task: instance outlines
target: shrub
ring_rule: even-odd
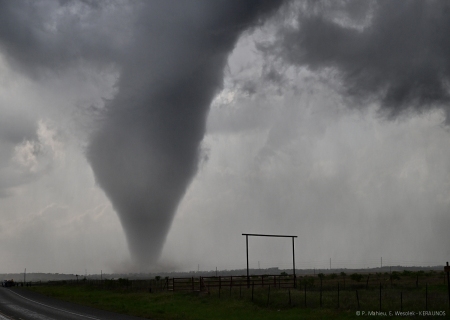
[[[312,277],[305,276],[301,281],[301,283],[302,285],[311,287],[314,286],[314,278]]]
[[[393,272],[392,272],[391,276],[392,280],[400,280],[400,273],[396,271],[395,271]]]
[[[412,271],[404,270],[403,269],[402,276],[414,276],[413,272]]]
[[[357,282],[360,282],[363,276],[362,275],[357,273],[354,273],[349,277],[353,280]]]

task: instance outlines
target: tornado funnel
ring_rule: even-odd
[[[111,201],[119,216],[125,232],[132,258],[142,268],[153,265],[159,257],[178,205],[197,170],[199,148],[205,132],[206,119],[211,101],[222,85],[224,65],[241,32],[259,22],[262,18],[280,5],[281,1],[227,1],[156,1],[144,2],[132,29],[133,44],[124,60],[115,98],[108,103],[100,128],[93,135],[87,153],[97,181]]]

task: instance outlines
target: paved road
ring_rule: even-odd
[[[144,319],[109,312],[71,303],[52,298],[21,288],[8,288],[0,287],[0,320],[20,320],[18,319],[27,320],[133,320]]]

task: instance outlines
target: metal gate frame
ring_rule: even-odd
[[[246,236],[246,247],[247,267],[247,288],[251,287],[250,286],[249,268],[248,249],[248,237],[250,236],[271,237],[275,237],[292,238],[292,242],[293,262],[293,269],[294,283],[294,287],[296,287],[296,283],[295,278],[296,280],[295,267],[295,254],[294,239],[298,237],[297,236],[287,235],[278,235],[258,234],[252,234],[242,233],[244,234],[241,234]]]

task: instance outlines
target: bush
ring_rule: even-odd
[[[404,270],[403,270],[402,274],[401,272],[402,276],[414,276],[414,273],[412,271]]]
[[[362,280],[363,276],[361,274],[355,273],[351,275],[350,278],[355,281],[358,282],[360,282]]]
[[[395,271],[393,272],[392,272],[391,276],[392,280],[400,280],[400,273],[396,271]]]
[[[116,282],[118,287],[128,287],[131,283],[132,282],[128,279],[124,278],[119,278]],[[116,280],[111,280],[114,281]]]
[[[314,285],[314,279],[315,278],[306,276],[301,279],[301,284],[308,287],[313,287]]]

